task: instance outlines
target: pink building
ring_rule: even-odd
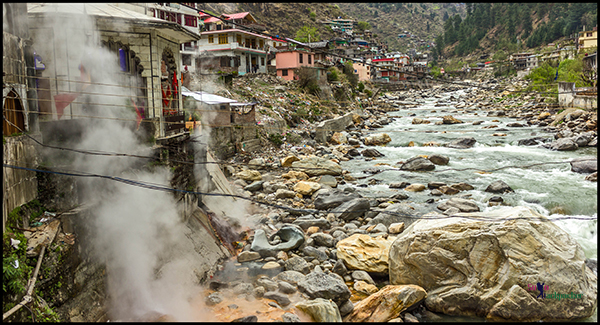
[[[295,70],[303,66],[310,67],[314,67],[314,53],[305,50],[297,49],[295,50],[289,50],[283,51],[276,53],[276,62],[277,76],[281,77],[287,80],[292,80],[297,79],[295,76]]]
[[[371,78],[370,73],[371,67],[362,62],[355,62],[353,63],[354,73],[358,75],[359,79],[359,81],[364,81],[372,79]]]

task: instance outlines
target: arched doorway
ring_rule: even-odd
[[[25,117],[22,103],[21,99],[17,93],[12,89],[5,97],[3,108],[3,114],[10,123],[3,119],[3,135],[9,136],[15,133],[21,132],[25,130]],[[13,126],[13,124],[17,126]]]

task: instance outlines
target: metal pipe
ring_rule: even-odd
[[[37,277],[45,251],[46,247],[44,244],[40,253],[35,270],[34,271],[32,278],[28,280],[29,286],[26,294],[21,302],[15,306],[5,313],[3,315],[3,320],[18,310],[26,304],[34,300],[31,295],[33,291],[37,278]]]

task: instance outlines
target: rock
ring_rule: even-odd
[[[578,146],[579,147],[584,147],[588,145],[592,140],[594,136],[593,132],[587,132],[578,135],[573,138],[575,139],[573,139]]]
[[[350,301],[352,300],[347,300],[346,302],[342,304],[339,308],[339,311],[342,317],[343,317],[352,312],[354,308],[354,304]]]
[[[256,280],[256,285],[264,287],[266,290],[267,291],[275,291],[279,288],[278,284],[274,281],[270,280],[269,278],[263,277]]]
[[[472,137],[463,137],[458,139],[457,139],[447,144],[445,144],[446,147],[458,149],[464,149],[473,147],[476,142],[476,140]]]
[[[306,173],[297,171],[289,171],[288,173],[282,174],[282,177],[286,179],[290,179],[307,180],[309,179],[308,175]]]
[[[348,140],[345,134],[338,132],[336,132],[331,136],[330,141],[331,142],[338,145],[345,144],[349,143],[348,142]]]
[[[356,270],[358,271],[353,271],[351,275],[354,280],[359,281],[363,281],[370,284],[375,285],[375,282],[367,272],[360,270]]]
[[[551,143],[550,147],[554,150],[561,151],[572,151],[578,149],[578,145],[577,144],[572,138],[561,138]]]
[[[347,269],[344,264],[343,261],[338,259],[332,269],[332,273],[333,272],[341,276],[343,276],[347,274],[348,273]]]
[[[364,281],[359,280],[354,283],[353,287],[357,292],[362,293],[366,295],[370,295],[378,291],[378,289],[375,285],[369,284]]]
[[[307,246],[303,248],[302,252],[303,252],[305,256],[310,256],[315,258],[319,261],[322,262],[327,261],[328,257],[326,253],[314,247],[310,246]]]
[[[438,206],[437,208],[443,211],[453,207],[458,209],[462,212],[476,212],[480,211],[478,205],[474,202],[470,200],[459,198],[452,198],[439,205]]]
[[[424,191],[426,188],[426,186],[422,184],[414,183],[416,184],[412,184],[404,188],[405,191],[417,192]]]
[[[458,193],[461,192],[457,189],[453,187],[444,185],[444,186],[439,187],[437,190],[438,190],[443,194],[449,195],[453,195]]]
[[[279,250],[288,251],[296,248],[302,245],[305,240],[304,233],[299,229],[291,225],[285,225],[272,236],[278,236],[283,241],[276,245],[271,245],[268,241],[264,230],[258,228],[255,232],[253,241],[250,249],[255,252],[258,252],[262,256],[269,255],[271,252],[274,256]]]
[[[313,239],[315,245],[318,246],[333,247],[334,245],[334,239],[331,235],[323,233],[316,233],[314,234],[309,237]]]
[[[373,148],[368,148],[364,150],[363,150],[361,154],[365,157],[383,157],[384,155],[375,149]]]
[[[368,227],[372,229],[368,230],[369,233],[386,233],[388,232],[387,228],[384,224],[380,223],[374,226],[373,226]]]
[[[428,188],[431,189],[436,189],[442,186],[445,186],[446,184],[447,183],[439,182],[429,182],[428,184]]]
[[[278,262],[272,261],[270,261],[266,263],[261,267],[261,271],[262,270],[268,271],[265,273],[271,274],[275,274],[280,272],[284,270],[284,269]]]
[[[435,154],[427,157],[427,159],[431,161],[433,164],[440,165],[447,165],[449,161],[449,157],[437,154]]]
[[[334,176],[328,175],[324,175],[319,178],[318,183],[324,185],[329,186],[333,188],[337,187],[337,181]]]
[[[295,286],[290,284],[290,283],[283,281],[279,281],[278,284],[279,291],[286,294],[292,294],[296,292],[297,290]]]
[[[409,198],[408,195],[407,195],[403,193],[397,193],[390,197],[390,199],[395,200],[405,200]]]
[[[387,186],[390,188],[399,188],[401,189],[406,187],[411,184],[407,182],[393,182],[395,183],[391,183]]]
[[[208,306],[213,306],[218,304],[223,301],[223,297],[222,296],[219,292],[214,292],[216,293],[212,293],[205,298],[205,304]]]
[[[232,288],[232,292],[236,295],[250,294],[253,292],[254,288],[252,285],[253,284],[245,283],[239,283]]]
[[[302,273],[297,271],[291,270],[286,270],[276,275],[273,279],[277,281],[283,281],[291,284],[295,286],[299,282],[304,279],[305,275],[305,274]],[[301,258],[305,263],[306,261],[300,257],[297,258]],[[287,264],[286,267],[287,269]]]
[[[446,215],[451,216],[461,212],[460,209],[459,209],[455,207],[451,207],[447,209],[442,212]]]
[[[355,304],[354,311],[344,318],[344,322],[386,322],[397,317],[398,315],[427,297],[427,293],[422,287],[415,285],[387,285],[377,292],[362,300]]]
[[[310,273],[310,266],[308,262],[304,259],[298,256],[296,256],[289,259],[284,263],[286,271],[296,271],[306,275],[306,274]]]
[[[424,304],[429,311],[453,315],[474,315],[492,320],[517,321],[528,321],[571,319],[591,317],[597,305],[597,278],[590,269],[585,267],[585,255],[580,245],[556,224],[527,207],[502,207],[485,213],[463,214],[476,219],[452,218],[436,220],[419,220],[409,227],[393,243],[389,253],[390,284],[395,285],[410,283],[420,286],[429,293]],[[538,282],[544,282],[549,285],[548,296],[552,293],[582,293],[582,299],[535,299],[539,292],[527,289]],[[503,222],[485,221],[480,217],[499,219],[513,218],[513,220]]]
[[[333,300],[337,306],[349,299],[352,294],[344,282],[343,278],[334,273],[312,272],[306,276],[303,280],[298,283],[298,289],[307,295],[312,299],[321,298]]]
[[[415,210],[409,204],[405,203],[397,203],[389,206],[376,215],[372,220],[367,223],[370,225],[375,225],[379,223],[383,224],[389,228],[392,223],[403,222],[407,226],[416,220],[417,214]]]
[[[463,182],[459,183],[450,185],[451,187],[461,191],[465,191],[472,190],[475,188],[471,185]]]
[[[256,181],[244,187],[245,192],[246,191],[255,192],[261,190],[263,186],[264,181]]]
[[[586,259],[585,263],[588,268],[597,276],[597,258],[589,258],[591,259]]]
[[[423,124],[425,121],[423,119],[419,118],[413,118],[412,122],[410,123],[413,124]]]
[[[258,317],[254,315],[249,315],[251,316],[247,316],[235,319],[230,322],[256,322],[258,321]]]
[[[303,160],[293,162],[292,167],[298,170],[303,172],[312,177],[312,176],[329,175],[338,176],[342,174],[342,169],[340,165],[332,161],[323,158],[315,157],[310,157]]]
[[[424,310],[422,313],[423,317],[425,318],[427,322],[440,322],[444,319],[443,318],[432,312],[427,310]]]
[[[378,134],[374,134],[364,138],[364,144],[367,145],[383,145],[388,143],[392,140],[391,139],[389,135],[385,133],[382,133]]]
[[[499,193],[501,194],[503,193],[514,192],[512,188],[507,184],[504,182],[500,180],[497,181],[491,184],[486,188],[485,192],[495,193]]]
[[[264,295],[266,291],[266,289],[264,287],[260,286],[256,287],[255,287],[253,291],[253,296],[258,298],[262,298]]]
[[[416,317],[409,313],[406,313],[404,316],[404,322],[409,323],[419,323],[418,319]]]
[[[282,321],[285,322],[301,322],[300,318],[297,315],[287,312],[282,315]]]
[[[347,193],[342,191],[338,189],[321,189],[316,192],[314,202],[315,208],[319,210],[324,210],[336,207],[343,203],[353,199],[360,198],[359,194],[354,192],[352,193]]]
[[[293,198],[295,197],[295,193],[296,192],[285,189],[278,189],[275,193],[275,198],[278,199],[289,198]]]
[[[307,216],[300,217],[293,221],[292,224],[296,225],[302,228],[303,229],[307,229],[314,226],[318,227],[322,229],[329,229],[330,225],[329,221],[323,218],[319,218],[317,219],[313,217],[315,216],[309,215]]]
[[[597,182],[597,172],[593,172],[595,173],[590,174],[585,177],[585,180],[593,182]]]
[[[252,181],[252,182],[256,181],[260,181],[262,178],[261,173],[257,171],[253,170],[243,170],[235,175],[238,176],[236,177],[247,181]]]
[[[402,323],[405,322],[401,319],[403,318],[398,317],[396,318],[394,318],[388,321],[388,323],[391,322],[393,323],[398,322]]]
[[[595,157],[583,157],[585,158],[581,158],[573,159],[570,163],[571,167],[571,171],[578,173],[587,174],[597,172],[597,158]]]
[[[280,293],[281,292],[269,291],[271,292],[267,292],[264,294],[264,298],[269,299],[276,301],[279,305],[284,307],[290,304],[291,302],[289,298],[284,294]]]
[[[551,116],[552,115],[548,112],[542,112],[544,113],[540,113],[537,118],[540,120],[546,119],[547,118]]]
[[[305,301],[296,304],[295,307],[299,309],[312,317],[315,322],[343,322],[337,305],[333,301],[321,298],[317,298],[317,299]]]
[[[537,145],[548,142],[551,139],[547,137],[543,137],[539,136],[540,137],[535,137],[527,139],[521,139],[520,141],[519,139],[517,144],[520,146],[532,146]]]
[[[355,234],[338,242],[336,246],[337,250],[337,259],[343,261],[348,269],[358,270],[386,274],[388,267],[388,252],[392,241],[381,237],[373,238],[371,236],[362,234]]]
[[[389,226],[389,233],[392,234],[397,234],[401,233],[404,229],[404,223],[402,222],[398,223],[394,223]]]
[[[425,158],[421,157],[413,157],[409,159],[400,167],[401,170],[418,171],[426,171],[433,170],[435,169],[435,165],[429,160]]]
[[[237,261],[240,263],[256,260],[261,258],[260,254],[256,252],[246,251],[242,251],[237,257]]]
[[[314,182],[304,181],[300,181],[294,185],[293,190],[297,193],[304,195],[311,195],[315,192],[321,188],[321,184]]]
[[[455,118],[450,115],[446,115],[448,116],[443,116],[443,124],[455,124],[464,123],[464,122]]]
[[[370,204],[368,199],[362,198],[357,198],[343,203],[330,212],[333,213],[339,218],[347,222],[358,218],[363,216],[365,212],[370,209]]]
[[[510,127],[524,127],[525,125],[515,122],[511,122],[513,123],[507,123],[507,125],[505,126]]]
[[[281,159],[281,166],[284,167],[291,167],[293,162],[298,161],[301,159],[295,156],[288,156],[286,157]]]

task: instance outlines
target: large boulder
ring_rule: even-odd
[[[353,199],[359,198],[361,197],[358,193],[354,192],[350,193],[345,192],[339,189],[321,189],[314,194],[314,205],[316,209],[320,210],[324,210],[336,207],[343,203]]]
[[[476,140],[472,137],[463,137],[458,139],[457,139],[449,143],[445,144],[446,147],[458,149],[465,149],[473,147],[476,142]]]
[[[496,193],[503,193],[514,192],[514,191],[508,184],[501,180],[491,183],[485,190],[485,192]]]
[[[342,277],[334,273],[326,273],[317,271],[309,274],[302,280],[298,284],[298,289],[307,295],[312,299],[321,298],[333,300],[336,305],[340,306],[350,298],[351,294]]]
[[[364,198],[356,198],[341,204],[330,212],[333,213],[339,218],[347,222],[358,218],[363,216],[370,208],[370,204],[368,199]]]
[[[337,305],[332,301],[321,298],[317,298],[313,300],[302,301],[296,304],[295,307],[309,315],[316,322],[343,322]]]
[[[392,140],[391,139],[389,135],[385,133],[381,133],[379,134],[375,134],[368,136],[364,139],[364,144],[367,145],[383,145],[388,143]]]
[[[301,171],[312,177],[312,176],[329,175],[338,176],[342,174],[342,169],[340,165],[330,160],[318,157],[310,157],[303,160],[293,162],[291,166],[297,170],[297,171]]]
[[[260,172],[253,170],[242,170],[242,171],[236,174],[237,178],[243,179],[245,181],[249,181],[253,182],[255,181],[259,181],[263,178]]]
[[[363,150],[361,154],[365,157],[381,157],[385,155],[381,153],[377,150],[373,148],[368,148],[364,150]]]
[[[597,277],[585,264],[586,258],[580,245],[556,224],[527,207],[504,207],[484,213],[463,213],[457,215],[470,218],[453,217],[433,220],[419,220],[406,229],[392,244],[389,254],[390,285],[415,284],[426,290],[428,294],[424,304],[429,311],[454,315],[475,315],[493,320],[528,321],[544,320],[548,321],[584,318],[592,315],[597,305]],[[571,293],[581,295],[581,299],[551,299],[554,293],[566,295]],[[546,284],[547,298],[536,298],[541,293],[535,288],[538,282]],[[481,217],[500,219],[512,218],[506,221],[483,221]]]
[[[434,155],[430,155],[426,158],[429,160],[433,163],[437,165],[447,165],[449,161],[449,157],[437,154],[432,154]]]
[[[269,243],[265,232],[261,229],[255,230],[254,239],[251,245],[251,250],[262,255],[269,255],[272,253],[276,254],[278,250],[287,251],[297,248],[302,245],[305,240],[304,233],[295,226],[289,225],[285,225],[272,236],[279,236],[282,242],[276,245],[272,245]]]
[[[552,150],[563,151],[572,151],[578,149],[578,145],[577,144],[574,140],[573,138],[561,138],[551,143],[550,146]]]
[[[331,142],[338,145],[348,143],[348,140],[345,134],[344,133],[336,132],[331,136],[330,141]]]
[[[597,158],[595,157],[584,157],[586,158],[581,158],[575,159],[570,162],[571,166],[571,171],[579,173],[588,174],[593,173],[597,171]]]
[[[400,168],[401,170],[416,171],[426,171],[433,170],[435,169],[435,165],[429,160],[425,158],[417,156],[418,157],[413,157],[409,159],[403,164],[402,164]]]
[[[463,212],[476,212],[480,211],[479,207],[478,207],[477,203],[471,200],[460,198],[451,198],[436,207],[443,211],[445,211],[451,208],[456,208]]]
[[[384,274],[388,272],[388,254],[390,246],[392,243],[391,237],[388,239],[381,237],[374,238],[368,235],[362,234],[355,234],[338,242],[336,246],[337,252],[336,252],[338,260],[342,260],[348,269]]]
[[[377,292],[358,302],[354,307],[353,312],[348,315],[344,318],[344,322],[385,322],[398,317],[403,312],[409,308],[427,297],[426,291],[422,288],[416,285],[388,285]]]

